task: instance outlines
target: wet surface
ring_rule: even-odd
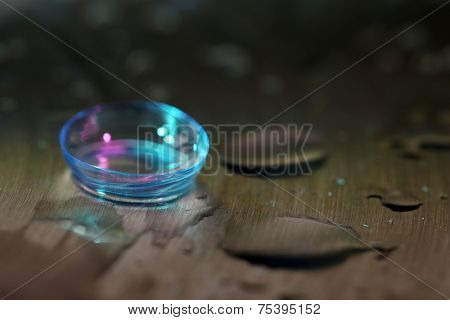
[[[88,196],[80,196],[63,201],[53,201],[42,200],[36,206],[33,221],[48,221],[53,222],[59,227],[72,232],[82,237],[89,239],[96,243],[113,243],[126,245],[132,242],[142,234],[148,231],[154,233],[154,244],[158,246],[165,246],[172,238],[181,236],[188,228],[196,224],[204,218],[213,214],[217,204],[208,194],[202,186],[198,185],[190,193],[178,201],[161,206],[142,206],[123,205],[101,200]]]
[[[65,230],[71,231],[80,236],[89,239],[96,243],[126,243],[132,239],[126,235],[122,226],[122,217],[116,211],[111,203],[104,202],[86,197],[77,197],[64,201],[59,201],[53,202],[42,200],[36,206],[33,221],[52,221]]]
[[[292,216],[305,209],[290,196],[263,179],[223,175],[226,166],[236,173],[266,170],[269,176],[283,176],[277,182],[311,206],[329,214],[330,219],[354,226],[364,239],[381,239],[389,243],[401,243],[401,250],[393,251],[392,260],[448,295],[448,189],[449,76],[448,19],[444,11],[430,17],[351,70],[302,101],[275,120],[280,123],[313,123],[312,134],[321,133],[316,145],[303,155],[278,159],[273,155],[285,152],[289,143],[281,143],[274,154],[261,156],[258,164],[238,157],[223,163],[217,175],[200,178],[207,184],[207,197],[201,192],[167,208],[134,207],[88,200],[72,183],[58,148],[58,131],[65,120],[83,108],[104,102],[142,99],[140,95],[9,10],[0,10],[0,67],[0,123],[3,129],[0,138],[0,228],[12,232],[0,232],[2,293],[19,285],[87,241],[90,236],[119,220],[123,220],[99,238],[104,242],[91,244],[19,293],[18,298],[129,298],[152,299],[201,298],[401,299],[434,299],[441,296],[386,260],[377,260],[349,236],[345,231],[319,220],[319,226],[305,218],[271,218],[265,223],[245,224],[266,219],[267,214]],[[436,6],[432,1],[383,1],[368,5],[362,2],[264,1],[257,4],[247,1],[85,1],[21,0],[15,6],[138,91],[151,98],[177,105],[203,124],[264,123],[311,92]],[[215,245],[221,229],[212,194],[227,213],[233,212],[226,231],[227,251]],[[236,147],[267,145],[264,135],[237,142]],[[368,183],[385,187],[386,191],[373,193],[373,200],[360,195]],[[282,173],[294,163],[294,178],[285,179]],[[379,148],[376,137],[386,137],[385,148]],[[307,159],[314,175],[304,175]],[[390,143],[398,133],[401,137],[394,149]],[[402,195],[388,195],[390,190],[400,190]],[[109,255],[112,246],[120,256]],[[396,214],[406,208],[411,214]]]
[[[75,240],[74,244],[84,248],[75,254],[70,254],[72,250],[69,239],[61,242],[59,246],[52,250],[47,250],[23,237],[22,233],[0,231],[0,249],[4,259],[0,265],[0,272],[8,276],[3,278],[0,293],[0,298],[17,299],[41,299],[45,297],[49,299],[93,299],[97,294],[96,289],[92,287],[92,283],[107,266],[114,261],[115,255],[103,250],[94,243],[86,244],[84,240],[80,241]],[[50,266],[54,266],[45,274],[45,279],[39,278],[21,289],[17,290],[22,285]],[[48,286],[48,280],[53,284]],[[65,256],[64,262],[60,259]]]
[[[153,244],[160,247],[166,246],[171,239],[182,236],[189,228],[194,226],[205,218],[213,215],[218,205],[215,199],[205,191],[204,186],[198,184],[196,189],[192,190],[189,194],[177,201],[160,207],[152,207],[134,208],[126,206],[115,206],[120,214],[124,215],[124,219],[123,224],[128,233],[137,235],[149,230],[153,235]],[[199,200],[197,197],[198,193],[203,195]]]

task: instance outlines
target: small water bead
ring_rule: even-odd
[[[335,181],[338,186],[344,186],[346,184],[346,180],[343,178],[336,178]]]
[[[38,139],[36,144],[38,149],[43,150],[48,148],[49,144],[47,140],[43,139]]]

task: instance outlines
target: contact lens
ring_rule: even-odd
[[[99,197],[110,200],[123,202],[159,204],[174,200],[186,194],[194,185],[196,177],[203,166],[209,149],[209,142],[207,134],[201,126],[187,114],[175,107],[163,103],[142,101],[102,104],[80,112],[66,122],[60,133],[60,143],[64,158],[72,171],[75,182],[85,191]]]

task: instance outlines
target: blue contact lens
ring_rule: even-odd
[[[60,143],[65,160],[72,171],[74,179],[79,186],[87,192],[105,199],[123,202],[160,204],[177,199],[187,193],[195,183],[195,178],[203,166],[209,149],[208,136],[202,127],[188,115],[175,107],[162,103],[141,101],[100,105],[82,111],[67,121],[60,133]]]

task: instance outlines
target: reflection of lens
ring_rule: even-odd
[[[130,102],[98,106],[81,112],[67,122],[60,133],[60,141],[64,156],[73,173],[75,179],[84,190],[107,199],[128,202],[160,203],[175,199],[186,193],[191,187],[197,174],[202,167],[209,149],[209,140],[203,128],[188,115],[176,108],[162,103],[140,102]]]

